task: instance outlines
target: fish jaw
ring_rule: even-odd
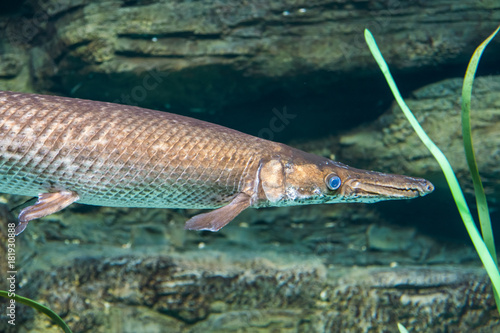
[[[434,190],[433,184],[426,179],[393,174],[362,170],[349,167],[343,172],[342,183],[336,202],[375,202],[387,200],[410,199],[424,196],[430,193]]]

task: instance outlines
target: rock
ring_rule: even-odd
[[[29,56],[24,52],[19,52],[19,49],[12,49],[0,55],[0,89],[4,90],[28,92],[33,92],[29,67]]]
[[[367,231],[367,239],[368,246],[372,249],[386,251],[400,251],[407,250],[412,244],[413,238],[415,237],[416,233],[415,229],[411,228],[402,229],[398,229],[394,227],[383,226],[375,225],[371,225]]]
[[[20,74],[22,67],[22,63],[15,55],[11,54],[5,54],[0,56],[0,77],[7,78],[14,77]]]
[[[111,101],[182,112],[214,112],[248,103],[281,90],[298,97],[310,92],[331,97],[331,91],[339,91],[348,82],[362,90],[360,79],[379,74],[363,39],[363,29],[369,28],[376,34],[387,60],[395,70],[413,73],[434,73],[436,66],[465,65],[478,39],[489,34],[495,26],[484,23],[500,21],[500,12],[496,3],[470,0],[453,5],[443,0],[431,3],[350,1],[327,3],[320,1],[281,1],[269,3],[256,0],[239,3],[232,1],[161,1],[155,2],[123,1],[107,1],[93,2],[78,0],[65,1],[49,0],[42,2],[31,0],[24,3],[21,19],[7,16],[0,20],[7,42],[36,50],[25,63],[32,67],[38,90],[63,93],[71,96]],[[351,92],[352,96],[358,96],[360,92]]]
[[[398,322],[415,331],[438,332],[444,327],[451,331],[491,332],[500,328],[490,284],[482,268],[429,267],[351,268],[336,266],[327,269],[315,259],[285,257],[269,259],[257,258],[246,260],[233,255],[196,251],[179,256],[131,257],[118,257],[101,260],[80,259],[69,265],[57,267],[55,272],[34,272],[23,277],[28,280],[25,289],[59,313],[77,333],[90,329],[97,332],[116,329],[122,332],[134,332],[133,328],[141,327],[141,332],[159,332],[164,324],[176,332],[232,332],[242,330],[265,332],[272,330],[287,332],[305,331],[310,332],[375,332],[394,331]],[[44,274],[55,274],[55,279],[43,278]],[[224,311],[220,312],[222,302]]]

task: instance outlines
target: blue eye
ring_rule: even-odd
[[[341,181],[340,177],[339,177],[334,174],[331,174],[327,176],[325,180],[326,182],[327,187],[331,190],[337,190],[341,185]]]

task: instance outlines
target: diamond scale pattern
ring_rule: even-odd
[[[34,196],[40,193],[57,191],[62,189],[76,191],[80,197],[79,203],[125,207],[215,208],[226,204],[255,179],[261,158],[267,158],[281,149],[278,144],[264,140],[213,124],[182,116],[129,106],[59,97],[17,93],[0,91],[0,192]]]

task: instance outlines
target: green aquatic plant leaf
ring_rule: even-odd
[[[387,65],[370,31],[365,28],[365,39],[373,56],[380,68],[398,104],[408,120],[423,143],[436,159],[444,174],[462,219],[475,248],[492,282],[493,286],[497,293],[500,291],[500,274],[496,264],[478,231],[455,174],[449,162],[445,156],[441,151],[427,135],[404,101],[394,81]]]
[[[54,311],[47,307],[33,300],[17,295],[10,297],[8,292],[0,289],[0,296],[10,299],[14,299],[15,301],[29,306],[43,313],[53,320],[56,324],[62,328],[65,333],[73,333],[69,327],[60,316],[57,315]]]
[[[467,161],[473,182],[480,225],[483,238],[486,245],[497,266],[498,264],[496,253],[487,200],[479,173],[476,160],[473,146],[470,114],[472,90],[474,79],[479,61],[485,48],[498,32],[500,28],[500,26],[484,41],[478,46],[470,60],[464,79],[462,91],[462,130],[465,152]],[[499,306],[498,294],[494,294],[498,305]]]
[[[399,332],[402,333],[408,333],[407,329],[401,324],[399,323],[397,324],[398,326]]]

